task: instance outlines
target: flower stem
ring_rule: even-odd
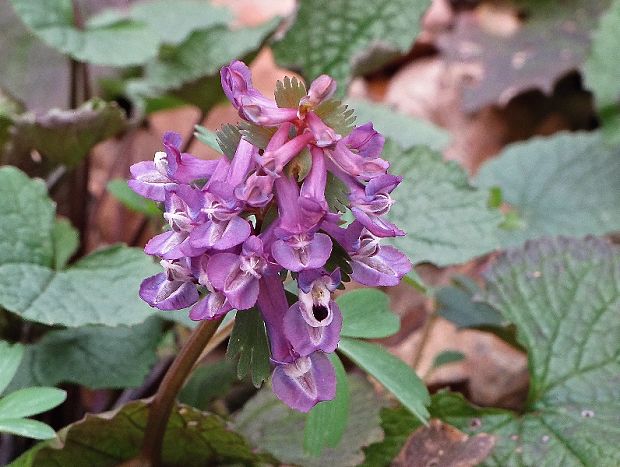
[[[161,462],[161,450],[165,431],[176,396],[203,350],[209,342],[220,324],[221,319],[209,321],[203,321],[194,331],[175,359],[165,376],[151,404],[144,436],[140,457],[144,466],[158,466]]]

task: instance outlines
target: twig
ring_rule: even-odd
[[[154,398],[149,411],[141,452],[138,458],[131,461],[125,465],[159,466],[161,462],[161,450],[165,431],[176,396],[203,350],[207,345],[215,333],[221,321],[221,318],[213,321],[203,321],[193,332],[188,340],[175,359],[165,376]]]

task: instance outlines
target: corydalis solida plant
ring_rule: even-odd
[[[384,218],[392,203],[390,193],[402,179],[387,173],[388,163],[380,157],[385,139],[369,123],[353,128],[347,127],[348,116],[332,97],[337,83],[325,74],[313,81],[307,93],[297,81],[280,83],[278,103],[266,98],[253,87],[249,68],[243,62],[234,61],[220,71],[223,90],[244,121],[233,158],[224,157],[209,162],[180,151],[181,137],[169,132],[163,138],[165,151],[155,153],[154,160],[132,165],[130,187],[143,196],[165,204],[164,217],[171,228],[148,241],[144,252],[160,258],[164,271],[143,281],[139,294],[149,305],[162,310],[177,310],[191,306],[190,317],[195,320],[215,319],[234,309],[245,310],[258,306],[266,326],[274,368],[272,379],[274,393],[291,408],[306,412],[319,402],[335,397],[336,375],[326,354],[337,348],[343,318],[331,294],[346,276],[335,264],[345,268],[351,279],[368,286],[394,286],[411,268],[410,262],[398,249],[381,245],[380,238],[404,235],[402,231]],[[347,205],[356,220],[346,225],[339,210],[330,207],[326,194],[328,182],[335,183],[335,176],[348,193]],[[289,272],[298,283],[298,300],[289,307],[282,280]],[[268,135],[263,148],[252,134]]]

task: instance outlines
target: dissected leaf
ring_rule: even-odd
[[[466,111],[473,112],[487,105],[497,104],[504,105],[513,97],[524,91],[539,89],[547,93],[551,93],[558,78],[582,66],[588,52],[591,30],[608,4],[610,0],[568,0],[561,2],[529,0],[521,3],[523,16],[527,16],[525,23],[513,33],[506,34],[505,30],[493,31],[494,23],[487,27],[473,15],[463,16],[453,29],[445,35],[439,43],[441,52],[448,62],[462,63],[480,68],[481,72],[464,88],[463,106]]]
[[[488,190],[476,189],[470,185],[466,173],[454,162],[444,162],[440,154],[424,147],[418,147],[404,151],[392,143],[387,145],[383,156],[391,162],[390,170],[393,174],[403,176],[404,180],[392,195],[396,201],[387,217],[407,233],[406,237],[396,239],[395,245],[404,251],[414,263],[429,262],[442,266],[463,262],[498,248],[499,242],[497,235],[498,227],[502,220],[502,214],[496,209],[489,208],[487,204],[489,196]]]
[[[290,409],[278,400],[269,388],[262,389],[247,403],[234,419],[234,425],[239,432],[245,435],[254,446],[268,451],[285,464],[303,465],[304,467],[341,466],[351,466],[359,464],[363,459],[361,448],[381,439],[382,435],[379,425],[379,412],[381,404],[369,383],[358,377],[349,377],[350,399],[351,410],[348,423],[342,439],[337,448],[326,447],[320,457],[314,457],[304,451],[304,426],[307,415]]]
[[[496,437],[496,447],[485,465],[554,465],[559,463],[564,466],[601,465],[617,465],[620,461],[620,447],[617,442],[620,432],[617,421],[620,416],[618,376],[620,369],[618,310],[620,305],[620,250],[604,240],[595,238],[577,239],[558,238],[530,241],[522,248],[510,251],[499,260],[488,276],[488,300],[518,327],[518,338],[528,350],[530,377],[530,389],[527,408],[522,415],[499,409],[481,409],[471,406],[458,395],[442,393],[434,397],[432,414],[468,433],[486,432]]]
[[[157,359],[156,350],[162,336],[162,321],[157,317],[151,317],[146,322],[129,327],[123,326],[114,327],[92,326],[85,326],[73,329],[50,331],[36,343],[27,346],[25,357],[14,380],[11,384],[12,389],[35,385],[53,386],[62,383],[73,383],[95,389],[102,388],[119,388],[136,387],[140,385]]]
[[[68,261],[75,253],[79,246],[79,233],[71,224],[67,219],[57,218],[53,225],[51,236],[52,235],[54,255],[54,262],[53,267],[57,270],[61,270],[65,268]]]
[[[319,456],[325,447],[338,448],[349,422],[350,404],[350,394],[346,372],[336,353],[330,353],[329,357],[336,374],[336,394],[333,400],[320,402],[309,412],[304,429],[304,449],[313,456]]]
[[[367,122],[372,122],[375,129],[387,138],[395,142],[404,149],[408,149],[414,146],[423,145],[427,146],[438,151],[446,147],[450,139],[448,132],[425,120],[400,113],[396,110],[384,105],[356,99],[347,101],[355,111],[358,126]]]
[[[54,163],[73,166],[79,163],[96,144],[119,133],[125,127],[125,117],[123,112],[116,103],[108,103],[96,98],[85,103],[77,109],[71,110],[65,110],[53,109],[42,115],[31,113],[24,114],[15,120],[10,152],[16,157],[22,154],[29,154],[33,148]]]
[[[348,105],[344,104],[340,101],[335,99],[330,99],[319,104],[314,111],[323,121],[328,126],[333,129],[336,133],[342,136],[348,135],[352,130],[354,128],[356,117],[354,113],[354,109],[348,107]]]
[[[32,416],[49,410],[61,404],[66,398],[66,392],[57,388],[49,387],[32,387],[21,389],[13,392],[0,399],[0,420],[15,419]]]
[[[276,127],[268,127],[260,126],[247,122],[241,122],[239,125],[239,130],[242,137],[258,148],[265,149],[276,130]]]
[[[15,461],[13,465],[22,467],[35,466],[40,467],[64,465],[86,465],[96,467],[113,466],[135,457],[139,452],[144,434],[149,408],[145,401],[135,401],[126,405],[119,410],[95,415],[87,414],[85,418],[65,428],[58,433],[59,439],[34,447],[35,453],[27,452]],[[200,411],[191,407],[178,404],[174,407],[165,432],[162,448],[162,465],[181,465],[191,467],[195,466],[232,464],[253,465],[270,460],[265,456],[255,453],[241,436],[228,428],[225,422],[218,416]]]
[[[241,379],[250,374],[254,386],[258,387],[269,378],[270,372],[270,363],[269,359],[270,353],[265,326],[259,311],[255,308],[250,310],[238,312],[235,318],[235,324],[229,340],[227,351],[227,358],[234,358],[239,357],[237,372],[238,378]]]
[[[18,369],[24,353],[24,347],[20,344],[14,344],[12,345],[4,341],[0,341],[0,395],[10,383]]]
[[[159,42],[158,37],[147,25],[141,22],[115,18],[115,21],[100,21],[94,24],[87,23],[84,28],[77,28],[71,0],[48,0],[44,2],[36,0],[10,0],[15,12],[34,34],[49,45],[79,61],[87,62],[99,65],[124,66],[142,64],[157,54]]]
[[[194,130],[195,128],[194,134],[196,138],[201,142],[217,152],[222,153],[221,148],[218,143],[216,133],[212,131],[201,125],[195,125]]]
[[[427,389],[422,381],[410,367],[401,360],[390,353],[379,345],[346,337],[342,337],[339,344],[338,349],[357,364],[361,368],[375,378],[418,418],[425,423],[429,416],[426,406],[430,405],[430,398]]]
[[[349,190],[344,182],[330,172],[328,172],[325,193],[325,197],[329,207],[332,212],[337,212],[342,213],[346,212],[349,201],[348,194],[349,196]]]
[[[224,124],[221,129],[216,132],[216,140],[221,150],[229,159],[233,158],[241,138],[241,134],[239,128],[233,125],[229,124]]]
[[[375,289],[364,289],[354,290],[338,297],[337,302],[343,316],[343,321],[341,335],[348,337],[373,338],[380,338],[389,336],[397,332],[400,327],[400,320],[390,309],[389,297],[384,293]]]
[[[503,245],[507,246],[520,244],[527,239],[557,235],[582,236],[588,234],[600,235],[620,229],[620,213],[617,194],[620,189],[620,145],[608,146],[600,133],[564,133],[545,138],[539,138],[509,146],[501,155],[482,166],[477,179],[478,184],[484,187],[500,186],[504,200],[517,212],[522,223],[522,228],[500,231],[500,239]]]
[[[300,3],[294,23],[286,33],[283,39],[275,44],[274,50],[277,61],[283,67],[300,70],[308,82],[321,74],[329,74],[338,81],[342,95],[352,75],[359,70],[369,71],[377,68],[396,56],[408,52],[420,30],[420,18],[430,4],[430,0],[384,0],[376,2],[356,2],[349,0],[321,0]]]
[[[126,180],[117,178],[109,181],[106,187],[111,194],[127,208],[150,217],[160,217],[162,213],[156,202],[145,198],[134,192],[128,185]]]
[[[305,96],[307,92],[304,83],[295,77],[291,78],[285,76],[282,81],[278,80],[276,84],[276,88],[274,93],[277,106],[281,108],[297,108],[301,99]]]

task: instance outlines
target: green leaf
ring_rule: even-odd
[[[500,186],[504,200],[516,210],[523,224],[523,228],[500,232],[500,238],[503,246],[518,245],[527,239],[558,235],[582,236],[588,234],[600,235],[620,229],[620,213],[617,194],[620,187],[620,145],[608,147],[599,133],[564,133],[545,138],[538,138],[509,146],[499,157],[488,162],[480,170],[477,181],[481,187]]]
[[[145,401],[135,401],[126,405],[119,410],[95,415],[88,414],[81,420],[65,428],[58,433],[59,440],[48,442],[33,448],[36,452],[32,453],[27,452],[15,461],[13,465],[23,467],[32,466],[43,467],[63,465],[79,465],[100,466],[115,465],[133,458],[138,455],[144,434],[149,408]],[[240,435],[230,430],[220,417],[186,406],[177,404],[173,408],[165,433],[162,448],[162,465],[179,465],[190,466],[213,465],[256,465],[262,462],[269,462],[269,458],[254,452]]]
[[[79,246],[79,233],[71,224],[67,219],[60,218],[55,220],[52,230],[52,236],[54,255],[54,262],[53,267],[57,270],[61,270],[65,268],[68,261],[75,253]]]
[[[350,408],[349,421],[340,444],[336,448],[326,447],[319,457],[313,457],[304,448],[304,426],[306,422],[306,415],[289,408],[276,398],[270,388],[264,388],[253,397],[234,418],[234,425],[254,446],[268,451],[285,464],[302,465],[306,467],[357,465],[364,460],[361,448],[381,439],[382,435],[379,425],[379,413],[382,403],[368,382],[358,377],[349,377],[350,399]]]
[[[162,320],[153,316],[143,323],[129,327],[123,326],[114,327],[90,326],[48,332],[36,343],[26,347],[26,354],[18,373],[10,387],[14,389],[34,385],[53,386],[62,383],[74,383],[94,389],[136,387],[141,385],[157,358],[156,350],[162,334]]]
[[[304,430],[304,449],[313,456],[319,456],[325,447],[337,448],[345,432],[349,422],[350,402],[350,395],[346,372],[336,353],[330,353],[329,357],[336,372],[336,394],[334,400],[320,402],[309,412]]]
[[[350,106],[355,109],[358,124],[363,124],[367,122],[372,122],[374,128],[386,137],[395,142],[405,150],[416,146],[424,145],[438,151],[444,149],[450,141],[449,133],[426,120],[409,116],[384,105],[362,100],[349,100]]]
[[[201,142],[209,147],[218,153],[222,153],[221,147],[218,143],[217,136],[215,132],[213,132],[205,127],[200,125],[195,125],[195,129],[194,134],[197,139]]]
[[[365,448],[365,462],[359,467],[382,467],[390,464],[397,455],[413,431],[423,424],[404,407],[397,408],[383,408],[381,411],[381,426],[384,431],[384,439]]]
[[[432,364],[432,369],[435,369],[447,364],[458,362],[464,360],[466,356],[462,352],[458,351],[451,350],[443,351],[437,355],[435,357]]]
[[[98,143],[117,134],[124,128],[126,121],[124,113],[116,103],[109,103],[95,97],[76,109],[68,110],[52,109],[41,115],[33,113],[28,113],[16,118],[11,143],[11,156],[17,158],[21,155],[29,154],[33,149],[54,163],[74,166],[83,160],[94,146]]]
[[[141,301],[137,294],[141,280],[159,270],[155,264],[139,250],[120,246],[113,246],[95,252],[77,262],[67,270],[55,271],[47,267],[24,263],[12,263],[0,262],[0,305],[26,319],[50,325],[63,325],[69,327],[77,327],[89,324],[101,324],[109,326],[138,324],[154,313]]]
[[[338,134],[342,136],[348,135],[352,130],[354,128],[356,117],[353,110],[339,100],[335,99],[330,99],[319,104],[313,111],[321,118],[325,124],[334,130]]]
[[[37,264],[51,267],[54,262],[54,255],[52,237],[55,205],[47,196],[45,185],[39,180],[32,180],[19,170],[13,167],[6,166],[0,168],[0,220],[0,264],[13,263],[24,263]]]
[[[239,133],[244,139],[261,149],[265,149],[272,137],[276,131],[276,127],[268,127],[260,126],[244,121],[239,123]],[[233,126],[232,128],[237,128]]]
[[[166,47],[157,59],[148,63],[145,69],[145,78],[140,82],[156,94],[166,91],[179,90],[184,86],[203,78],[212,78],[213,86],[207,89],[214,104],[222,95],[219,80],[219,71],[222,66],[228,64],[232,59],[245,56],[254,53],[271,33],[277,25],[277,18],[256,27],[232,31],[225,26],[219,25],[193,32],[190,36],[176,47]]]
[[[76,327],[88,324],[100,324],[112,326],[121,324],[130,325],[139,323],[155,313],[138,298],[140,280],[161,270],[142,251],[122,246],[114,246],[97,251],[80,260],[66,270],[56,271],[51,268],[58,263],[58,252],[54,252],[54,206],[45,193],[45,187],[40,181],[32,180],[16,168],[3,166],[0,170],[0,197],[3,201],[0,206],[0,275],[0,306],[29,320],[53,325],[58,324],[71,327]],[[67,252],[61,252],[60,259],[65,256]]]
[[[79,61],[100,65],[119,66],[137,65],[142,64],[156,55],[158,47],[158,36],[145,24],[125,19],[118,19],[106,22],[100,21],[94,24],[86,24],[82,30],[76,27],[71,0],[50,0],[43,2],[35,0],[11,0],[11,4],[17,14],[33,33],[47,44]]]
[[[214,25],[231,23],[232,15],[226,8],[217,7],[207,2],[196,0],[175,0],[173,7],[168,0],[155,0],[136,4],[131,10],[130,17],[142,23],[147,24],[163,43],[172,44],[179,44],[195,30],[205,29]]]
[[[620,84],[617,78],[620,74],[620,63],[616,60],[610,58],[616,55],[620,42],[617,32],[620,25],[620,0],[614,0],[609,9],[601,18],[598,26],[592,34],[592,44],[590,54],[586,61],[584,68],[584,77],[586,87],[593,91],[597,107],[602,108],[617,107],[620,103]]]
[[[303,82],[294,77],[292,79],[287,76],[285,76],[282,81],[278,80],[276,84],[276,88],[274,93],[277,106],[281,108],[296,108],[299,106],[299,102],[307,93],[305,85]]]
[[[497,236],[498,226],[502,220],[502,214],[496,209],[490,209],[487,204],[489,196],[488,190],[478,189],[471,186],[463,169],[454,162],[444,162],[440,154],[424,147],[418,147],[404,151],[392,143],[387,145],[383,156],[391,162],[390,170],[393,174],[403,176],[404,180],[392,195],[396,201],[387,217],[407,233],[406,237],[395,240],[395,245],[404,251],[414,263],[431,262],[439,266],[461,263],[495,249],[500,245]]]
[[[200,367],[193,372],[189,380],[180,392],[178,398],[180,402],[190,405],[201,410],[207,410],[214,399],[226,395],[237,378],[236,365],[227,359]]]
[[[57,388],[49,387],[30,387],[13,392],[0,399],[0,420],[21,418],[30,416],[45,412],[61,404],[66,398],[66,392]]]
[[[18,369],[23,357],[24,347],[20,344],[15,344],[11,345],[4,341],[0,341],[0,395],[10,383]]]
[[[390,336],[398,331],[400,327],[400,320],[390,309],[389,297],[384,293],[376,289],[369,288],[354,290],[338,297],[336,301],[343,315],[343,322],[341,335],[346,337],[379,338]]]
[[[230,337],[226,354],[228,358],[234,358],[239,357],[237,372],[238,378],[241,379],[250,373],[253,385],[256,387],[260,387],[263,381],[268,380],[270,373],[270,363],[269,358],[270,354],[265,325],[258,310],[254,308],[250,310],[237,312],[235,319],[235,324],[232,333]]]
[[[126,180],[118,178],[109,181],[107,185],[107,190],[120,202],[126,207],[131,210],[145,215],[149,217],[160,217],[162,213],[156,202],[145,198],[134,192],[128,185]]]
[[[420,29],[420,18],[430,4],[430,0],[383,0],[375,2],[354,2],[350,0],[320,0],[300,3],[294,22],[282,40],[275,44],[274,49],[277,62],[283,67],[302,71],[303,76],[309,81],[322,74],[329,74],[337,80],[343,95],[352,75],[360,71],[370,71],[378,68],[390,60],[409,51]]]
[[[52,428],[45,424],[36,420],[24,419],[0,419],[0,432],[3,432],[25,437],[42,440],[54,438],[56,434]]]
[[[424,423],[428,420],[429,414],[426,408],[430,403],[429,394],[424,384],[411,368],[398,358],[394,356],[378,345],[342,336],[338,349],[357,364],[357,365],[375,378],[418,418]]]
[[[485,465],[555,465],[559,462],[564,466],[601,465],[618,465],[620,461],[620,447],[617,442],[620,432],[617,421],[620,416],[618,376],[620,372],[620,355],[617,344],[620,340],[620,327],[617,319],[620,302],[620,250],[606,241],[590,237],[581,240],[562,238],[530,241],[522,248],[510,251],[501,257],[488,276],[487,299],[518,327],[518,338],[528,350],[530,377],[530,390],[527,407],[522,416],[500,409],[481,409],[471,406],[458,395],[439,394],[433,402],[432,414],[469,433],[484,432],[495,435],[497,440],[492,459]]]

